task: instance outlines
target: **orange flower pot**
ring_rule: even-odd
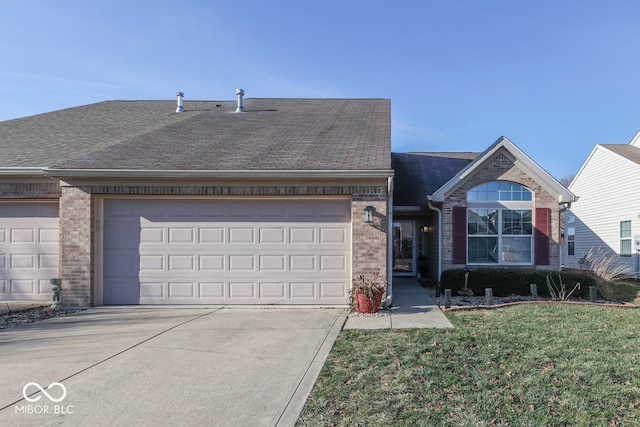
[[[356,293],[357,304],[357,308],[359,313],[376,313],[379,309],[382,301],[383,293],[382,292],[371,295],[371,298],[364,293]]]

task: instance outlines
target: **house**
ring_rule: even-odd
[[[236,101],[187,101],[178,93],[178,105],[173,101],[108,101],[2,122],[0,131],[0,300],[51,299],[50,278],[62,278],[63,305],[82,306],[109,304],[347,304],[352,274],[387,273],[387,234],[390,218],[389,193],[393,176],[390,153],[390,101],[382,99],[245,99],[240,89]]]
[[[635,185],[640,177],[640,132],[627,144],[599,144],[595,146],[569,186],[570,190],[580,195],[579,202],[572,205],[567,214],[566,221],[565,265],[569,268],[591,269],[587,257],[590,250],[600,251],[604,256],[613,256],[625,270],[625,274],[638,274],[637,255],[638,246],[635,242],[640,234],[640,198],[636,197],[637,191]],[[606,203],[602,202],[606,194]]]
[[[379,274],[391,284],[393,276],[427,274],[437,280],[444,269],[490,267],[560,268],[560,211],[576,198],[504,136],[482,153],[391,153],[389,99],[245,99],[243,90],[237,90],[237,101],[183,101],[183,93],[174,101],[108,101],[7,121],[0,125],[0,300],[51,300],[51,278],[61,278],[64,306],[85,306],[109,304],[254,304],[347,305],[353,275]]]
[[[561,257],[560,230],[560,211],[576,200],[575,196],[505,137],[501,137],[482,153],[392,153],[392,164],[395,172],[393,200],[393,270],[396,275],[427,274],[437,281],[443,270],[460,268],[469,269],[484,267],[498,268],[513,267],[559,270]]]

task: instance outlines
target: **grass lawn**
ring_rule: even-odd
[[[414,329],[406,330],[354,330],[342,331],[297,422],[298,426],[608,426],[640,426],[640,309],[618,309],[592,306],[524,305],[484,311],[462,311],[446,313],[456,328],[449,330]]]

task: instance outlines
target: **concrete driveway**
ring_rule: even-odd
[[[0,331],[0,425],[179,425],[256,426],[293,425],[346,318],[347,309],[181,308],[96,308],[73,315]]]

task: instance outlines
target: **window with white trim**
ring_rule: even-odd
[[[472,264],[533,264],[533,245],[534,241],[533,210],[532,192],[525,187],[515,183],[503,181],[495,181],[482,184],[472,189],[467,192],[467,263]]]
[[[570,257],[571,256],[575,255],[575,227],[568,227],[567,230],[567,253]]]
[[[632,256],[632,237],[631,220],[625,221],[620,221],[620,256],[624,257],[628,257]]]

